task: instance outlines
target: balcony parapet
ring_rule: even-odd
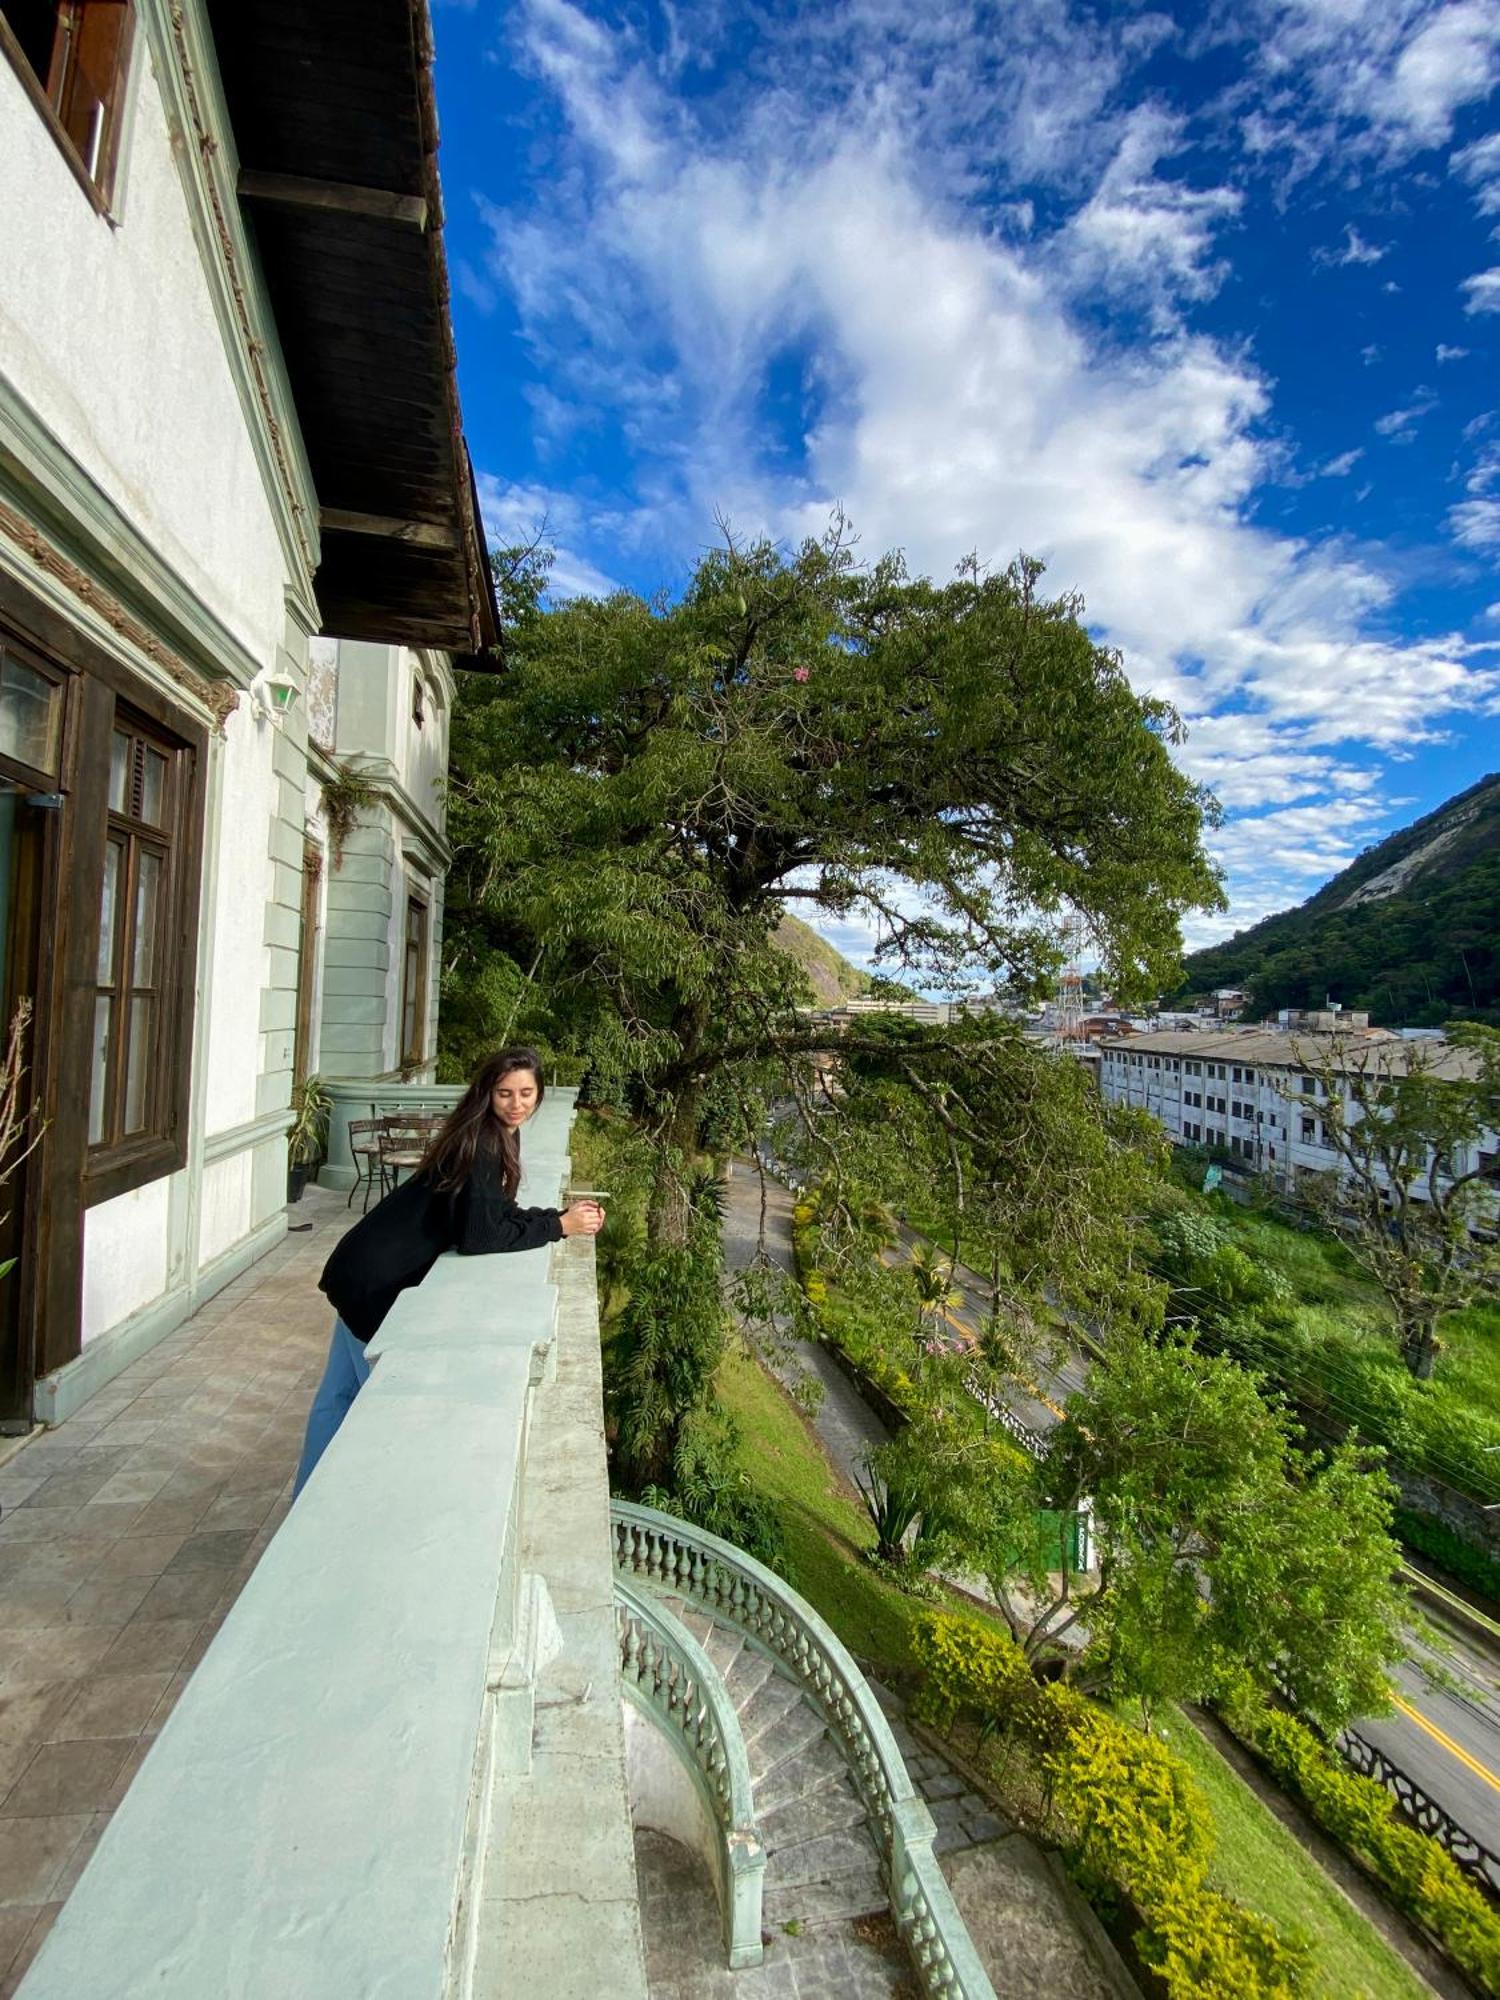
[[[617,1500],[610,1503],[617,1571],[696,1604],[717,1620],[735,1626],[775,1656],[816,1704],[839,1743],[878,1840],[893,1917],[913,1958],[924,1993],[938,2000],[996,2000],[995,1993],[933,1851],[934,1823],[908,1772],[885,1717],[860,1669],[840,1640],[802,1597],[746,1552],[693,1525],[657,1510]]]
[[[716,1668],[691,1634],[622,1576],[615,1577],[615,1608],[623,1692],[672,1743],[705,1811],[710,1851],[704,1855],[714,1876],[722,1914],[727,1962],[732,1970],[760,1964],[763,1958],[762,1915],[766,1854],[754,1823],[749,1762],[733,1700]]]
[[[527,1987],[507,1969],[538,1949],[532,1930],[545,1893],[569,1910],[572,1980],[540,1974],[530,1988],[564,2000],[609,1990],[621,2000],[644,2000],[612,1626],[612,1595],[591,1246],[574,1244],[504,1257],[441,1258],[423,1286],[402,1295],[372,1345],[372,1376],[188,1683],[26,1977],[25,2000],[344,2000],[380,1993],[411,2000],[470,2000]],[[571,1094],[555,1092],[526,1132],[524,1201],[555,1202],[566,1175]],[[565,1795],[559,1765],[587,1773],[588,1795]],[[531,1830],[544,1818],[555,1840],[542,1859]],[[558,1546],[565,1497],[579,1508]]]

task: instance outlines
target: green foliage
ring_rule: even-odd
[[[1014,1732],[1040,1751],[1048,1784],[1046,1829],[1061,1842],[1082,1887],[1106,1909],[1124,1907],[1139,1923],[1136,1946],[1171,2000],[1263,1998],[1287,2000],[1315,1993],[1310,1947],[1207,1885],[1215,1838],[1205,1802],[1185,1765],[1160,1742],[1129,1728],[1064,1685],[1038,1686],[1016,1645],[972,1618],[935,1612],[917,1627],[917,1656],[924,1675],[918,1710],[944,1727],[965,1710],[988,1732]]]
[[[1255,1015],[1285,1007],[1320,1008],[1332,993],[1348,1008],[1367,1009],[1380,1024],[1436,1026],[1458,1017],[1500,1026],[1500,783],[1490,777],[1365,853],[1299,909],[1279,914],[1185,961],[1182,993],[1207,993],[1224,986],[1246,987]],[[1351,902],[1355,890],[1445,832],[1447,836],[1428,864],[1392,895]]]
[[[1402,1655],[1396,1551],[1388,1535],[1391,1501],[1389,1483],[1351,1448],[1322,1459],[1296,1449],[1294,1428],[1283,1408],[1265,1398],[1256,1378],[1229,1360],[1172,1342],[1121,1346],[1095,1370],[1048,1441],[1053,1490],[1092,1495],[1102,1578],[1086,1617],[1114,1693],[1151,1702],[1210,1694],[1228,1670],[1246,1669],[1264,1686],[1282,1674],[1305,1711],[1329,1729],[1387,1704],[1385,1665]]]
[[[1464,1539],[1441,1519],[1399,1507],[1393,1515],[1393,1530],[1407,1547],[1426,1558],[1453,1579],[1492,1599],[1500,1601],[1500,1561]]]
[[[321,782],[321,801],[324,818],[328,829],[334,868],[340,870],[348,840],[359,823],[359,814],[377,804],[380,794],[373,782],[356,773],[348,760],[335,763],[333,774]]]
[[[877,1536],[877,1553],[883,1561],[920,1570],[951,1560],[969,1564],[1012,1519],[1018,1508],[1029,1509],[1031,1494],[1030,1470],[1023,1456],[1007,1437],[987,1434],[961,1405],[916,1404],[912,1420],[891,1440],[870,1453],[866,1474],[858,1483]]]
[[[1338,1172],[1301,1177],[1298,1191],[1317,1220],[1341,1241],[1355,1263],[1382,1293],[1396,1321],[1402,1358],[1418,1379],[1432,1375],[1439,1348],[1436,1323],[1442,1315],[1491,1298],[1500,1282],[1500,1242],[1493,1228],[1495,1193],[1477,1149],[1500,1125],[1500,1029],[1464,1023],[1451,1029],[1448,1044],[1382,1044],[1301,1060],[1318,1081],[1322,1127],[1336,1158]]]
[[[611,1351],[610,1378],[606,1385],[616,1434],[616,1465],[629,1488],[666,1487],[686,1494],[691,1486],[705,1491],[721,1437],[709,1419],[713,1377],[725,1348],[726,1318],[720,1287],[717,1217],[698,1212],[690,1241],[681,1248],[652,1247],[632,1273],[629,1300],[620,1316]]]
[[[1242,1688],[1224,1705],[1225,1720],[1326,1832],[1376,1876],[1397,1905],[1440,1942],[1450,1957],[1487,1994],[1500,1996],[1500,1915],[1433,1839],[1400,1821],[1390,1794],[1378,1782],[1350,1773],[1306,1725]]]
[[[1117,1336],[1033,1461],[988,1426],[963,1384],[967,1363],[932,1359],[919,1378],[901,1365],[910,1348],[900,1272],[871,1259],[845,1264],[833,1289],[813,1263],[824,1229],[813,1217],[822,1195],[794,1212],[794,1234],[812,1331],[836,1343],[909,1419],[909,1428],[872,1457],[865,1499],[886,1561],[952,1564],[984,1575],[1028,1662],[1153,1708],[1165,1701],[1212,1696],[1226,1673],[1249,1670],[1264,1687],[1283,1676],[1309,1714],[1328,1728],[1387,1705],[1386,1664],[1401,1656],[1398,1554],[1390,1536],[1391,1489],[1382,1474],[1353,1446],[1322,1456],[1301,1451],[1291,1418],[1243,1367],[1174,1339],[1159,1345]],[[1078,1575],[1065,1527],[1086,1501],[1091,1505],[1097,1574]],[[1079,1625],[1091,1635],[1086,1649],[1075,1643]]]
[[[307,1167],[323,1156],[332,1106],[332,1098],[321,1076],[310,1074],[292,1085],[290,1107],[291,1121],[288,1128],[289,1160],[292,1166]]]
[[[1273,1207],[1246,1208],[1178,1187],[1163,1191],[1168,1210],[1152,1220],[1149,1236],[1151,1262],[1172,1285],[1168,1311],[1173,1320],[1199,1326],[1202,1336],[1278,1383],[1310,1415],[1386,1449],[1394,1461],[1486,1501],[1500,1498],[1493,1447],[1500,1446],[1500,1313],[1493,1303],[1473,1305],[1438,1322],[1442,1348],[1435,1377],[1418,1381],[1400,1356],[1393,1319],[1343,1243],[1320,1228],[1294,1225]],[[1200,1226],[1244,1253],[1269,1283],[1292,1294],[1287,1324],[1271,1324],[1253,1308],[1215,1313],[1203,1293],[1189,1291],[1180,1261],[1167,1262],[1162,1240],[1185,1242],[1177,1219],[1183,1203],[1192,1242],[1207,1242]]]

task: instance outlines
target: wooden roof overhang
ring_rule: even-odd
[[[462,667],[496,668],[499,626],[473,474],[462,432],[442,221],[428,0],[207,0],[239,161],[239,195],[257,244],[319,502],[322,555],[315,585],[325,633],[334,636],[448,649]]]

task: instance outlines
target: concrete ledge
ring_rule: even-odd
[[[77,1412],[98,1391],[176,1329],[204,1303],[272,1249],[286,1234],[286,1216],[280,1210],[234,1246],[200,1269],[193,1281],[164,1295],[125,1320],[92,1338],[75,1359],[37,1380],[34,1389],[34,1415],[39,1424],[58,1425]]]
[[[370,1381],[229,1614],[125,1796],[21,1988],[26,2000],[376,2000],[490,2000],[527,1990],[554,2000],[646,2000],[620,1722],[591,1245],[486,1258],[445,1258],[381,1328]],[[554,1201],[566,1175],[570,1095],[559,1092],[527,1130],[524,1199]],[[549,1372],[559,1287],[568,1288],[565,1366]],[[540,1955],[559,1969],[528,1984],[511,1973]]]

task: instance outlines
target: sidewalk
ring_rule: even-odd
[[[332,1319],[316,1281],[335,1240],[355,1218],[339,1195],[312,1188],[289,1215],[312,1230],[293,1234],[55,1430],[41,1432],[0,1464],[0,1998],[9,2000],[152,1741],[287,1510],[310,1398],[321,1374]]]

